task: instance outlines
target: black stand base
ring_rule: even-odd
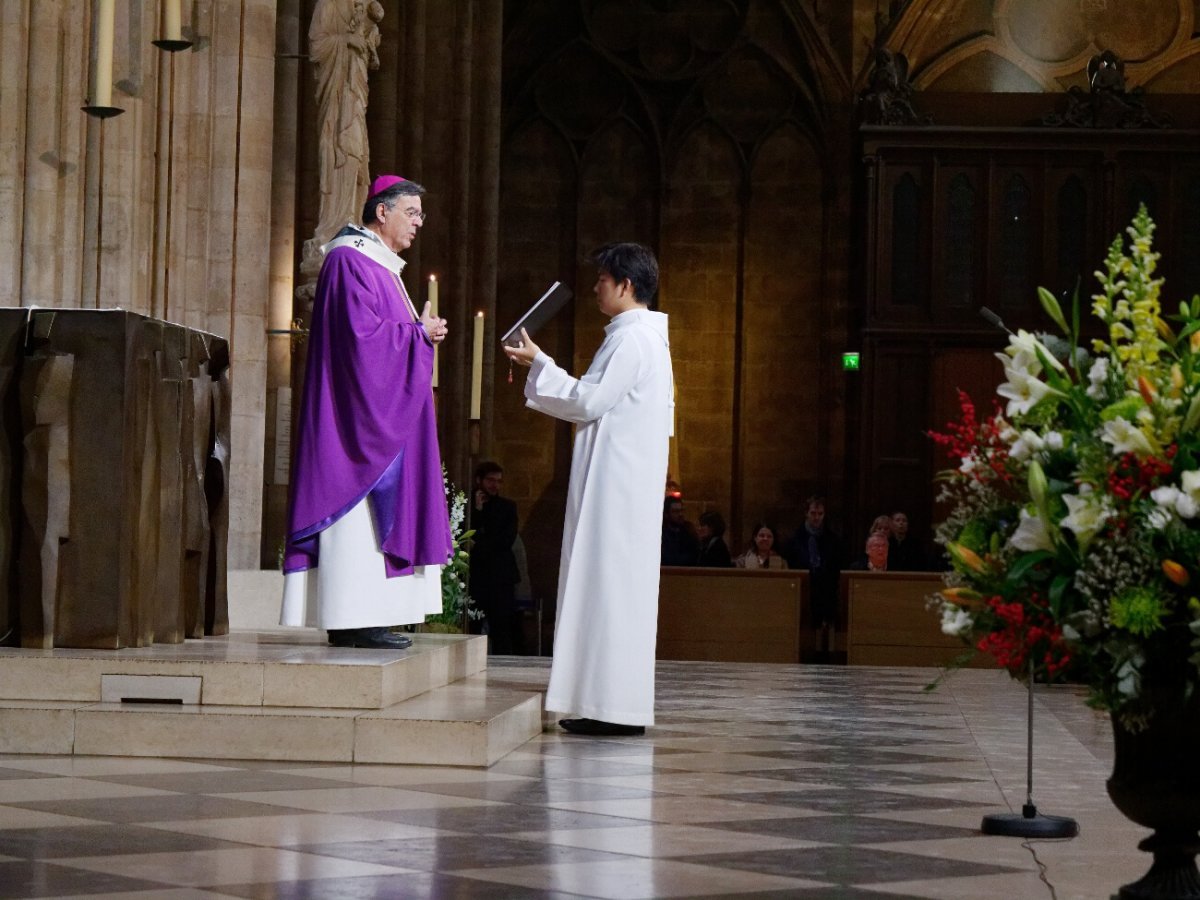
[[[1079,832],[1077,821],[1067,817],[1051,816],[1038,814],[1035,805],[1025,804],[1021,813],[990,814],[983,817],[981,828],[982,834],[989,835],[1040,838],[1069,838],[1077,836]]]

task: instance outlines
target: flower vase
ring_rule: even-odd
[[[1195,764],[1200,752],[1200,704],[1194,696],[1190,700],[1155,704],[1156,711],[1145,729],[1133,732],[1113,717],[1115,759],[1113,772],[1107,783],[1108,794],[1119,811],[1135,823],[1154,830],[1154,834],[1139,843],[1139,849],[1153,854],[1153,865],[1142,879],[1122,887],[1118,895],[1121,900],[1187,900],[1200,897],[1200,875],[1194,859],[1200,848],[1200,768]]]

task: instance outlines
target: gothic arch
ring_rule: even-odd
[[[948,74],[966,67],[987,53],[1007,62],[1048,91],[1060,91],[1085,82],[1088,59],[1102,50],[1111,49],[1126,61],[1125,77],[1129,87],[1140,86],[1199,52],[1192,37],[1196,24],[1196,9],[1192,0],[1164,0],[1158,3],[1087,4],[1074,0],[996,0],[989,16],[981,17],[970,0],[910,0],[884,35],[887,48],[906,54],[913,72],[913,85],[918,89],[936,89]],[[980,85],[977,89],[987,91],[990,85]]]

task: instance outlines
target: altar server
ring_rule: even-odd
[[[522,331],[521,346],[504,348],[511,360],[531,367],[524,389],[528,407],[577,425],[564,526],[552,670],[545,708],[578,716],[559,721],[566,731],[582,734],[642,734],[654,721],[654,684],[662,506],[673,417],[672,370],[665,314],[653,310],[659,267],[650,249],[635,243],[613,243],[600,248],[593,258],[600,272],[594,288],[600,311],[609,318],[604,340],[587,372],[578,379],[567,374]]]

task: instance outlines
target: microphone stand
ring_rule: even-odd
[[[1033,782],[1033,720],[1034,698],[1034,662],[1030,659],[1028,677],[1027,728],[1027,771],[1026,798],[1021,813],[1001,813],[984,815],[981,826],[982,833],[988,835],[1046,838],[1070,838],[1078,835],[1078,824],[1072,818],[1039,814],[1032,798]],[[981,316],[992,325],[1008,334],[1012,334],[997,314],[986,307],[981,307],[979,311]]]
[[[1048,838],[1070,838],[1078,835],[1078,824],[1072,818],[1039,814],[1032,798],[1033,780],[1033,732],[1034,666],[1031,658],[1029,665],[1027,722],[1027,781],[1026,800],[1020,813],[1001,813],[984,815],[981,826],[982,833],[989,835]]]

